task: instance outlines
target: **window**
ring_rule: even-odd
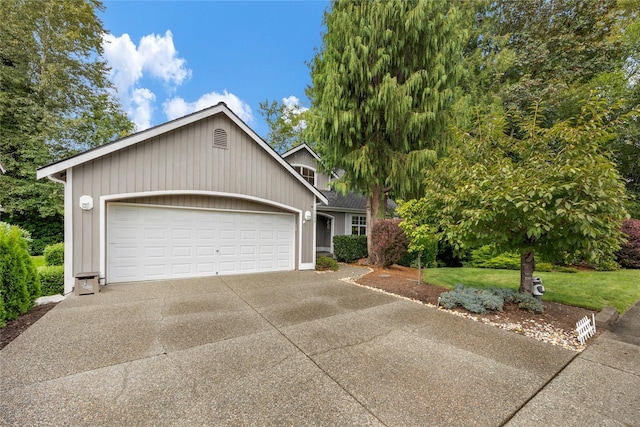
[[[366,216],[352,215],[351,220],[351,235],[366,235]]]
[[[297,172],[301,174],[304,179],[310,183],[310,184],[315,186],[315,172],[314,170],[307,167],[301,166],[294,166],[294,168]]]

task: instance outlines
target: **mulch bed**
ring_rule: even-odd
[[[418,284],[417,269],[395,265],[387,269],[377,266],[367,266],[374,271],[356,281],[360,284],[416,300],[436,305],[440,294],[447,291],[446,289],[424,283]],[[515,305],[505,305],[504,311],[484,315],[472,314],[479,318],[485,318],[494,322],[507,323],[505,322],[520,323],[532,320],[546,323],[568,332],[574,331],[576,327],[576,322],[585,316],[591,317],[593,311],[586,309],[552,302],[544,301],[544,314],[532,314],[525,310],[521,310]],[[459,308],[461,312],[466,311]]]

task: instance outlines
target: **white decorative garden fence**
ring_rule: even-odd
[[[585,343],[587,339],[595,335],[596,331],[596,327],[595,316],[596,315],[592,314],[592,318],[590,320],[587,315],[576,323],[576,328],[578,336],[578,339],[581,344]]]

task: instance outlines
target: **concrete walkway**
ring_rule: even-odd
[[[99,295],[70,296],[0,352],[0,425],[384,425],[388,426],[455,425],[497,426],[509,420],[515,425],[525,425],[545,407],[546,384],[575,356],[573,352],[338,280],[363,274],[366,270],[345,266],[337,273],[295,272],[131,284],[109,285]],[[638,374],[637,347],[626,348],[634,352],[626,372]],[[586,358],[588,351],[560,374],[569,377],[574,363],[599,363]],[[566,425],[553,412],[544,422]],[[622,352],[625,342],[617,341],[614,350]],[[611,368],[619,378],[624,371]],[[598,389],[602,395],[612,390]]]
[[[510,421],[507,426],[530,426],[535,425],[571,427],[596,426],[640,426],[640,301],[621,316],[619,320],[615,323],[563,370],[539,393],[528,402]]]

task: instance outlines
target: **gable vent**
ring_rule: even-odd
[[[228,149],[228,139],[227,132],[223,129],[219,128],[214,130],[213,139],[213,147],[223,149]]]

